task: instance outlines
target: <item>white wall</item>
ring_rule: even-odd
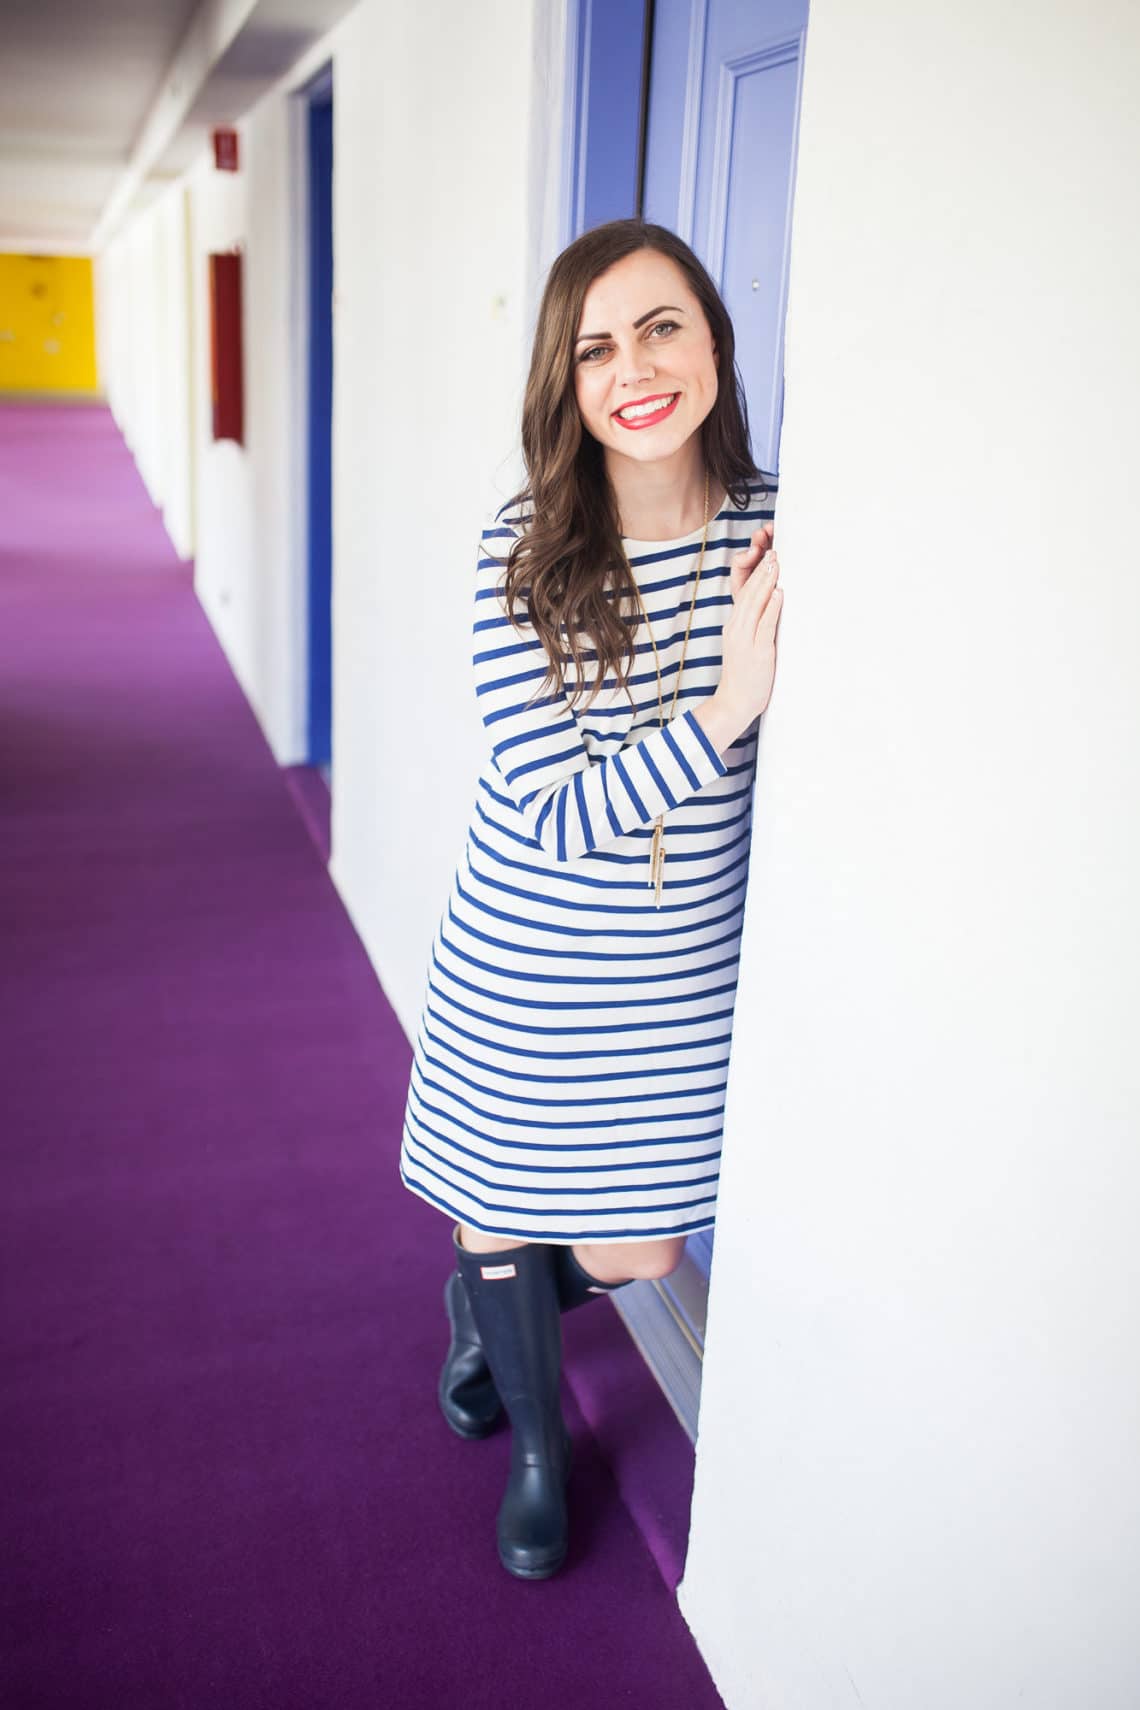
[[[265,98],[239,127],[240,173],[217,172],[210,156],[203,157],[190,177],[196,346],[197,547],[195,581],[197,591],[279,762],[303,759],[304,703],[304,571],[297,484],[293,461],[294,436],[302,432],[304,344],[293,271],[293,205],[302,198],[291,147],[301,113],[287,87]],[[209,328],[209,255],[238,248],[243,255],[244,443],[213,440]]]
[[[163,510],[165,526],[181,558],[190,559],[194,554],[193,469],[191,382],[190,270],[187,249],[186,191],[179,184],[165,194],[155,209],[160,249],[161,300],[157,334],[164,378],[161,429],[164,476]]]
[[[180,557],[190,559],[194,550],[189,388],[190,378],[190,329],[183,189],[176,185],[166,190],[96,260],[96,294],[100,373],[113,414],[134,454],[152,501],[162,509],[165,526]]]
[[[335,275],[333,874],[406,1031],[418,1026],[429,945],[461,847],[484,743],[470,674],[474,573],[484,511],[510,495],[521,477],[517,437],[534,310],[545,269],[557,247],[558,101],[562,72],[561,7],[506,0],[467,10],[438,0],[413,7],[362,6],[353,16],[351,47],[336,60]]]
[[[471,682],[470,635],[476,546],[484,514],[519,483],[518,423],[535,306],[558,241],[564,0],[496,0],[472,10],[441,0],[400,8],[365,0],[240,124],[242,172],[219,174],[205,156],[190,175],[194,336],[196,589],[279,763],[305,759],[306,634],[303,452],[306,348],[303,103],[294,92],[328,61],[334,74],[334,588],[333,875],[406,1029],[417,1025],[429,946],[470,809],[483,739]],[[104,259],[113,310],[107,344],[115,411],[156,498],[162,499],[162,434],[151,350],[159,266],[150,212],[137,219]],[[245,254],[246,444],[213,443],[210,422],[207,254],[237,245]]]
[[[1140,1120],[1140,815],[1137,811],[1140,483],[1136,479],[1140,254],[1134,219],[1140,14],[1129,4],[813,3],[807,53],[787,346],[787,403],[777,530],[787,589],[779,677],[765,733],[714,1268],[691,1543],[681,1602],[731,1710],[998,1710],[1133,1710],[1140,1701],[1140,1243],[1136,1242]]]

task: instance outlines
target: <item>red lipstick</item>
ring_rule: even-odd
[[[623,419],[617,411],[613,412],[612,419],[619,425],[628,430],[633,431],[654,425],[668,418],[677,407],[681,394],[672,394],[673,401],[665,408],[644,417],[628,420]],[[620,408],[628,408],[634,405],[638,406],[652,402],[657,398],[662,398],[672,396],[666,393],[630,400]]]

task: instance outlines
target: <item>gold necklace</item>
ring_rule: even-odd
[[[704,518],[701,542],[685,634],[668,719],[672,720],[675,712],[691,629],[705,552],[709,519],[709,475],[706,468],[704,500]],[[650,868],[648,884],[655,892],[655,906],[660,908],[663,885],[666,852],[664,838],[664,812],[655,817],[650,853]],[[631,567],[630,568],[635,593],[654,653],[657,683],[659,728],[664,728],[666,722],[659,652],[647,611]]]

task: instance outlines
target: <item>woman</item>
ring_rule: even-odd
[[[687,1234],[712,1225],[748,851],[757,719],[771,696],[782,591],[771,543],[771,493],[752,462],[729,317],[710,278],[688,246],[660,226],[626,219],[584,233],[554,261],[540,308],[521,425],[527,484],[484,529],[475,596],[475,682],[490,745],[464,855],[432,951],[427,998],[415,1052],[400,1163],[404,1184],[453,1218],[456,1267],[444,1290],[453,1336],[438,1388],[445,1419],[464,1437],[486,1436],[505,1407],[512,1430],[511,1472],[498,1517],[499,1559],[513,1575],[538,1579],[556,1572],[566,1555],[569,1442],[560,1410],[561,1313],[637,1278],[665,1276],[678,1264]]]

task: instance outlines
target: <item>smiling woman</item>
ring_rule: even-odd
[[[510,557],[503,596],[513,610],[527,587],[529,619],[548,656],[547,688],[559,681],[556,662],[565,647],[585,686],[596,688],[611,670],[624,687],[635,639],[627,620],[636,585],[621,548],[621,537],[663,541],[687,534],[703,520],[705,474],[713,483],[712,499],[743,506],[756,471],[749,449],[746,406],[735,370],[733,325],[710,278],[689,247],[664,227],[624,220],[600,227],[578,239],[554,264],[543,300],[523,412],[523,449],[529,475],[527,549]],[[591,671],[584,671],[587,638],[594,651]]]
[[[400,1172],[407,1186],[452,1218],[456,1267],[444,1290],[453,1335],[438,1390],[445,1418],[462,1436],[485,1436],[505,1408],[512,1425],[512,1470],[498,1521],[499,1557],[512,1574],[538,1579],[556,1571],[565,1556],[567,1442],[559,1408],[560,1314],[636,1277],[664,1276],[678,1264],[687,1234],[712,1225],[749,843],[757,721],[771,694],[782,593],[771,543],[771,486],[752,463],[729,316],[701,263],[672,232],[638,221],[619,221],[584,234],[554,262],[541,305],[521,424],[528,483],[485,527],[475,586],[475,684],[490,745],[466,847],[435,940],[408,1096]]]
[[[578,335],[575,395],[585,426],[603,446],[619,444],[617,436],[672,422],[670,436],[659,436],[640,455],[658,465],[660,481],[668,480],[669,453],[686,445],[708,414],[717,395],[719,351],[696,293],[689,290],[677,264],[661,253],[646,248],[624,259],[591,285],[582,311],[586,321],[605,320],[618,329],[611,333]],[[637,316],[630,309],[664,286],[689,302],[668,302]],[[684,491],[674,494],[674,506],[683,505]],[[658,515],[669,500],[661,495]],[[627,505],[634,499],[626,481]]]

